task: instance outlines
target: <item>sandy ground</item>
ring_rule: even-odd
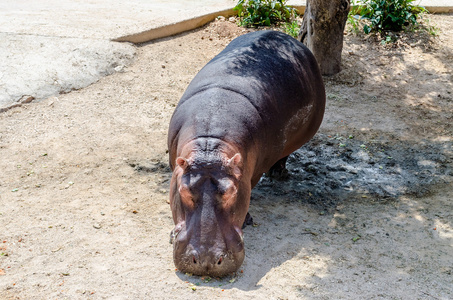
[[[317,136],[290,159],[288,182],[273,182],[265,177],[254,191],[250,211],[256,224],[245,229],[246,259],[239,272],[222,279],[192,276],[174,271],[169,234],[173,226],[168,200],[169,170],[167,161],[166,134],[170,116],[184,90],[197,71],[233,38],[244,31],[228,21],[217,21],[199,30],[139,46],[135,61],[121,72],[104,78],[87,88],[12,109],[0,114],[0,299],[336,299],[453,299],[453,194],[452,190],[453,126],[453,15],[430,16],[431,23],[439,27],[439,36],[435,39],[422,35],[406,35],[398,47],[384,47],[372,39],[349,34],[345,36],[344,71],[333,77],[325,78],[328,103],[324,122]]]

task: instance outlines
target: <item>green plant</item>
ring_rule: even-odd
[[[417,0],[363,0],[361,5],[358,6],[354,6],[350,13],[350,17],[348,18],[354,29],[354,26],[358,27],[359,20],[364,19],[370,21],[362,27],[366,34],[372,32],[399,31],[404,29],[405,26],[413,25],[417,25],[417,17],[422,13],[427,11],[424,7],[412,4]]]
[[[430,24],[429,20],[424,18],[424,24],[420,27],[423,29],[431,35],[435,37],[439,35],[439,28],[435,26]]]
[[[297,38],[300,30],[300,26],[297,20],[294,20],[290,23],[285,23],[283,27],[285,33],[289,34],[290,35],[295,38]]]
[[[361,23],[362,18],[359,14],[359,11],[356,3],[355,0],[351,0],[350,3],[350,7],[351,7],[350,11],[348,15],[347,22],[352,26],[351,31],[356,34],[360,33],[361,31],[360,25]]]
[[[395,40],[391,35],[387,35],[382,41],[381,39],[381,44],[384,45],[394,42]]]
[[[250,27],[265,26],[269,26],[273,24],[279,24],[283,22],[289,22],[295,17],[295,9],[288,6],[286,6],[286,0],[240,0],[233,10],[237,11],[241,26]]]
[[[350,13],[349,12],[347,21],[352,27],[352,32],[356,33],[357,34],[361,31],[360,26],[361,16],[357,15],[354,15]]]

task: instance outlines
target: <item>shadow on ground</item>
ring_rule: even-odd
[[[451,204],[439,202],[432,208],[425,198],[434,195],[450,181],[453,173],[451,165],[452,145],[447,143],[434,143],[416,144],[381,142],[366,143],[353,137],[330,136],[318,133],[310,142],[291,155],[288,161],[289,178],[284,181],[276,181],[264,176],[252,192],[250,212],[254,218],[254,225],[245,228],[246,254],[245,263],[236,274],[219,279],[178,274],[181,280],[189,282],[195,288],[199,286],[217,287],[223,289],[238,288],[244,290],[256,290],[266,280],[271,270],[285,264],[294,264],[296,275],[281,274],[282,278],[304,280],[299,287],[301,295],[308,297],[314,292],[313,287],[332,283],[323,276],[331,276],[336,285],[340,283],[342,274],[338,274],[338,262],[357,267],[364,274],[352,273],[346,275],[365,284],[370,281],[363,278],[363,274],[373,277],[384,273],[394,280],[409,280],[411,272],[421,272],[421,265],[428,263],[429,244],[420,243],[431,238],[434,214],[448,228],[453,228],[452,219],[447,210],[439,210],[442,205],[447,209]],[[159,188],[167,189],[171,174],[166,163],[128,163],[138,172],[160,174],[163,179]],[[372,267],[374,259],[389,261],[389,270],[377,270]],[[440,266],[439,273],[440,282],[451,274],[452,268]],[[441,242],[446,251],[438,257],[447,255],[451,238],[447,238]],[[415,249],[408,253],[399,246],[404,245]],[[309,264],[311,269],[305,274],[300,274]],[[319,266],[318,272],[313,273],[313,263]],[[355,291],[351,286],[344,296]],[[431,293],[433,289],[428,289],[425,293]],[[434,259],[433,264],[441,260]]]

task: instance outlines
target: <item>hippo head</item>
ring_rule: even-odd
[[[226,154],[219,153],[214,155],[198,154],[192,154],[187,157],[178,157],[175,162],[175,166],[171,182],[170,195],[170,202],[174,221],[176,225],[171,235],[171,241],[174,245],[174,263],[180,272],[219,277],[236,271],[242,263],[244,258],[244,251],[243,234],[241,229],[248,210],[251,186],[242,181],[242,156],[238,153],[229,158]]]

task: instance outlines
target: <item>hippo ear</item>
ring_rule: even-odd
[[[184,170],[188,167],[188,163],[186,159],[182,157],[178,157],[176,160],[176,164]]]
[[[239,180],[242,174],[242,157],[240,153],[236,153],[233,157],[228,160],[228,165],[231,169],[234,176]]]

